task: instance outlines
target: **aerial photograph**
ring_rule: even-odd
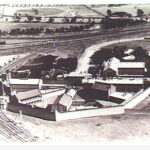
[[[74,5],[64,4],[46,4],[0,4],[0,143],[47,143],[51,144],[79,143],[132,142],[150,142],[150,3],[144,4],[78,4]]]

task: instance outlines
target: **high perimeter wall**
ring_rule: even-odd
[[[20,109],[21,110],[23,115],[26,115],[42,119],[56,121],[66,120],[73,119],[89,117],[100,116],[117,115],[125,114],[124,113],[124,108],[121,106],[117,107],[105,108],[100,108],[88,110],[82,110],[70,112],[61,112],[55,111],[57,112],[51,112],[45,109],[39,108],[32,108],[31,106],[22,104],[8,104],[7,110],[12,112],[19,113]]]
[[[26,115],[42,119],[46,120],[50,120],[54,121],[56,120],[55,117],[55,112],[51,112],[45,109],[36,107],[37,108],[32,108],[32,106],[23,104],[8,104],[7,109],[7,110],[12,112],[19,113],[20,109],[21,110],[23,115]]]
[[[124,109],[121,105],[120,107],[102,108],[88,110],[84,110],[69,112],[65,112],[61,113],[56,111],[55,118],[56,116],[56,121],[66,120],[73,119],[83,118],[87,117],[102,116],[115,115],[119,115],[124,114]]]

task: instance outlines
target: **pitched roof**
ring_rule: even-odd
[[[114,57],[112,58],[106,62],[104,64],[104,71],[110,68],[111,69],[115,71],[117,71],[118,67],[118,62],[119,64],[120,60]]]
[[[16,94],[17,99],[21,101],[35,97],[40,97],[41,95],[40,91],[37,89],[33,90],[32,90],[24,92],[20,92]]]
[[[63,105],[64,106],[70,106],[70,105],[72,101],[72,97],[66,94],[64,94],[61,98],[59,102],[59,104]]]
[[[77,92],[75,89],[72,89],[68,90],[66,94],[72,97],[73,99],[76,94]]]
[[[104,62],[103,66],[104,64],[104,70],[102,71],[108,70],[106,69],[111,69],[117,72],[119,68],[145,68],[145,62],[120,62],[120,60],[114,57],[112,58],[106,62]]]

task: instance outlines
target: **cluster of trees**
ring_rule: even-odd
[[[41,74],[41,78],[44,79],[53,80],[57,80],[57,76],[60,75],[62,75],[66,73],[64,70],[58,69],[52,69],[49,71],[42,71]]]
[[[110,17],[114,16],[121,17],[132,17],[132,15],[126,12],[121,12],[123,11],[119,12],[112,12],[109,8],[107,11],[107,16]],[[144,16],[144,11],[141,9],[137,9],[137,15],[135,16],[140,17]]]
[[[90,24],[77,26],[63,27],[58,28],[54,29],[46,28],[45,30],[46,34],[60,33],[73,32],[80,32],[86,30],[87,30],[95,24],[96,23],[92,23]]]
[[[128,5],[126,4],[108,4],[108,7],[118,7]]]
[[[19,14],[15,13],[13,19],[14,17],[14,22],[21,22],[19,21],[23,22],[29,22],[29,23],[34,22],[40,22],[42,21],[42,17],[38,16],[36,16],[38,13],[39,12],[35,11],[35,16],[31,15],[25,14],[23,17],[22,14]],[[76,16],[74,17],[70,17],[72,18],[66,17],[62,18],[62,23],[90,23],[88,24],[93,23],[91,22],[95,20],[93,18],[93,20],[90,18],[85,22],[83,17],[79,18],[79,21],[78,18]],[[54,19],[57,19],[53,17],[49,17],[48,20],[45,18],[46,20],[43,22],[49,23],[53,23],[57,20]],[[24,21],[23,20],[22,18],[24,18]]]
[[[7,35],[8,33],[9,32],[0,30],[0,35]]]
[[[124,17],[132,17],[132,15],[126,12],[114,12],[113,14],[111,10],[107,10],[107,16],[111,17],[111,16]]]
[[[18,28],[16,29],[10,29],[12,30],[8,33],[11,35],[36,35],[43,32],[44,30],[44,28],[28,28],[24,29]]]
[[[35,64],[40,64],[38,65],[23,66],[18,70],[28,70],[30,71],[30,75],[29,73],[28,77],[33,78],[40,78],[53,80],[57,80],[57,76],[65,74],[75,70],[77,66],[77,59],[76,57],[68,58],[59,58],[56,56],[48,55],[46,56],[41,56],[35,59],[32,63]],[[25,73],[24,75],[26,75]]]
[[[104,20],[103,18],[101,22],[102,28],[106,29],[113,28],[122,27],[136,25],[143,24],[147,22],[143,20],[137,20],[129,19],[117,18],[119,19],[104,18]]]
[[[144,15],[144,11],[140,9],[138,9],[137,12],[137,17],[142,17]]]
[[[54,29],[46,28],[29,28],[23,29],[19,28],[15,29],[10,29],[12,30],[8,33],[11,35],[37,35],[41,33],[50,34],[59,33],[74,32],[80,32],[84,30],[87,30],[94,25],[95,25],[95,22],[94,21],[89,24],[77,26],[63,27],[58,28]]]

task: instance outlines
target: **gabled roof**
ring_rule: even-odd
[[[119,68],[140,68],[138,69],[143,68],[145,68],[145,62],[120,62],[120,60],[114,57],[112,58],[106,62],[104,62],[103,66],[104,64],[104,70],[103,71],[110,69],[117,72]]]
[[[70,105],[72,101],[72,97],[66,94],[64,94],[61,98],[59,102],[59,104],[60,104],[67,107],[70,106]]]
[[[111,70],[117,71],[118,67],[118,62],[119,64],[120,60],[114,57],[112,58],[106,62],[104,64],[104,71],[108,69],[113,69]]]
[[[16,94],[16,98],[21,101],[28,99],[30,99],[36,97],[41,97],[41,94],[39,90],[37,89],[33,90],[32,90],[24,92],[20,92]]]

